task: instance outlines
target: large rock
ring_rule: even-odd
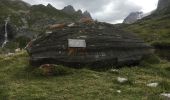
[[[36,66],[38,66],[44,64],[60,64],[72,66],[74,65],[85,66],[83,65],[100,66],[109,66],[114,65],[114,66],[126,64],[131,64],[138,63],[144,55],[147,55],[150,48],[150,46],[146,45],[143,41],[133,34],[116,29],[113,25],[105,23],[96,22],[88,21],[89,22],[65,24],[65,26],[59,27],[61,25],[55,25],[58,26],[55,30],[51,33],[41,36],[29,43],[27,47],[27,50],[30,56],[30,64]]]

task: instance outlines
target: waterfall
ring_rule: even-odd
[[[5,21],[5,36],[4,34],[5,39],[2,45],[2,48],[5,46],[8,41],[8,32],[7,27],[9,19],[9,16]]]

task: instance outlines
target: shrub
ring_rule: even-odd
[[[165,48],[170,47],[170,42],[166,41],[157,41],[153,42],[150,44],[156,48]]]
[[[156,64],[160,63],[160,58],[154,54],[152,54],[144,56],[141,62],[140,63],[141,66],[147,66],[151,64]]]
[[[43,76],[56,76],[65,75],[73,73],[73,69],[59,65],[45,64],[43,65],[42,65],[38,68],[34,68],[32,72],[34,75]]]
[[[19,48],[24,48],[31,39],[27,37],[21,36],[19,38],[18,36],[15,40],[15,43],[16,41],[19,45],[18,44]]]

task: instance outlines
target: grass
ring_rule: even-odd
[[[68,68],[63,66],[58,71],[65,71],[69,70],[72,73],[64,74],[57,74],[54,76],[43,76],[34,74],[31,68],[28,63],[29,59],[24,50],[11,56],[7,56],[1,55],[0,58],[0,99],[3,100],[162,100],[167,99],[159,95],[165,92],[170,92],[170,62],[164,61],[159,62],[161,63],[155,64],[148,64],[144,66],[126,67],[120,68],[118,72],[113,72],[109,70],[105,71],[101,71],[101,72],[88,69],[87,68],[79,69]],[[128,82],[121,84],[117,82],[117,77],[123,77],[128,78]],[[152,82],[158,82],[159,86],[155,88],[147,87],[146,85]],[[121,93],[118,93],[117,90],[121,90]]]
[[[162,15],[155,15],[157,16],[152,15],[143,19],[138,21],[135,23],[128,25],[123,25],[122,28],[127,31],[133,32],[137,34],[147,42],[151,44],[153,43],[155,44],[159,42],[159,44],[160,44],[164,45],[165,43],[169,46],[170,41],[169,37],[170,39],[170,22],[169,24],[170,20],[170,14],[166,14]]]

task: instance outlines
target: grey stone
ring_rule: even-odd
[[[55,30],[50,34],[45,34],[40,36],[28,46],[27,45],[27,50],[30,56],[30,64],[32,65],[36,65],[36,66],[44,64],[60,64],[72,66],[76,65],[77,66],[83,66],[87,65],[94,66],[121,66],[125,64],[128,65],[135,64],[139,63],[143,56],[147,55],[150,53],[149,51],[151,47],[148,45],[144,43],[144,41],[139,38],[135,35],[131,33],[125,32],[116,28],[111,24],[103,23],[99,22],[87,23],[82,23],[76,22],[74,26],[72,27],[68,27],[67,25],[61,29],[57,29]],[[68,39],[77,39],[77,36],[79,40],[80,39],[85,40],[86,44],[86,47],[69,47],[68,44]],[[100,26],[104,28],[101,29],[97,28]],[[81,36],[86,36],[86,38],[85,38]],[[102,34],[103,35],[98,35],[98,34]],[[119,37],[116,36],[119,35]]]

